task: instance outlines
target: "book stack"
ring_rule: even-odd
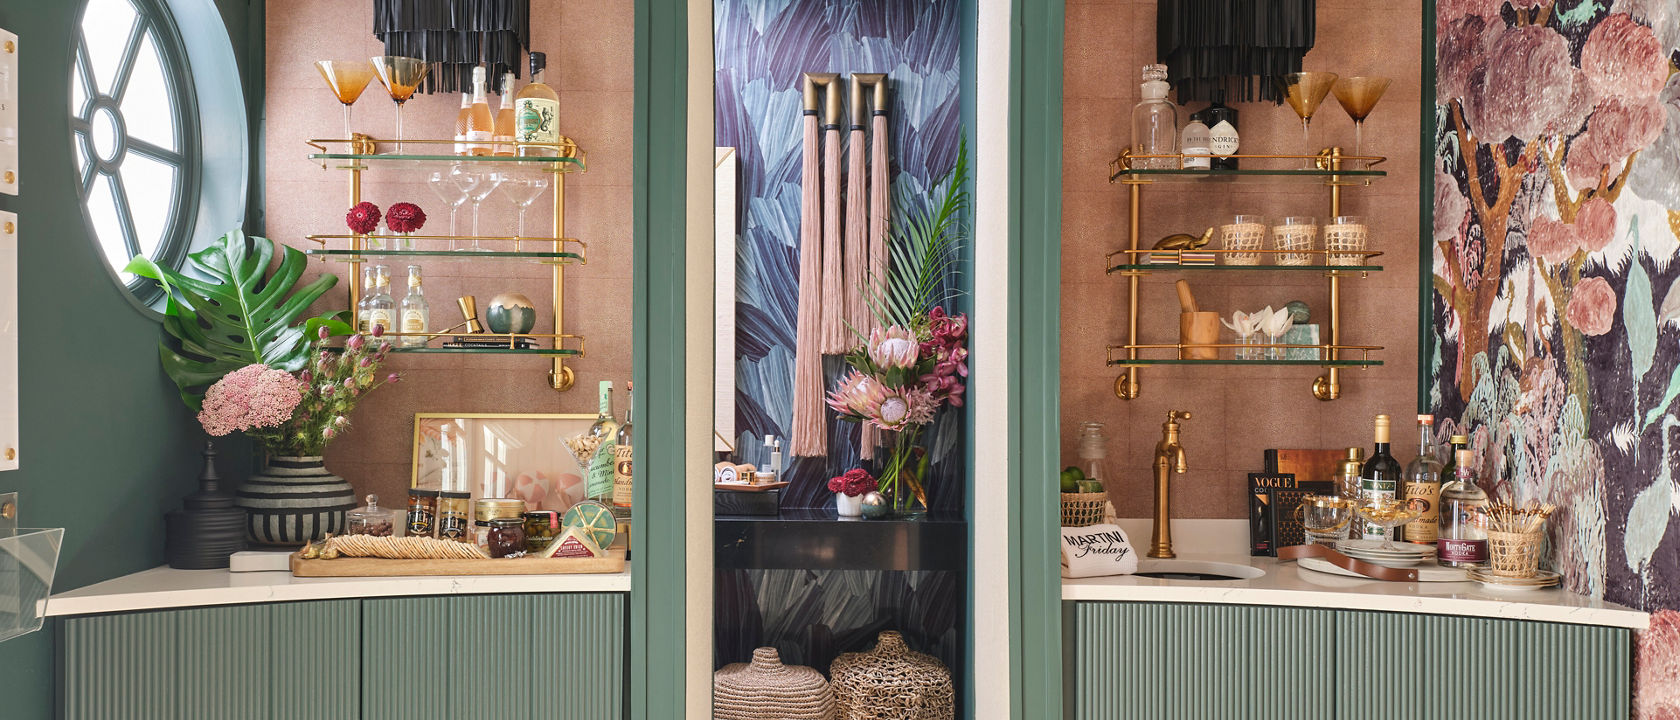
[[[469,336],[454,336],[452,340],[443,343],[443,347],[458,348],[501,348],[532,349],[537,347],[537,342],[529,338],[520,338],[510,343],[505,337],[499,338],[492,336],[477,337]]]
[[[1182,266],[1188,266],[1203,267],[1212,266],[1217,265],[1216,254],[1209,252],[1196,252],[1186,251],[1179,254],[1179,261]]]

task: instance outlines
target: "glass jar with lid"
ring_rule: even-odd
[[[539,552],[546,548],[561,532],[560,514],[554,511],[544,510],[523,512],[523,519],[526,537],[526,548],[528,552],[535,553]]]
[[[503,517],[488,521],[486,537],[486,549],[491,558],[501,558],[526,553],[524,523],[522,518],[507,518]]]
[[[437,538],[465,542],[472,542],[472,524],[469,516],[470,494],[466,492],[452,491],[444,491],[439,493],[437,520]]]
[[[392,536],[399,527],[399,511],[378,507],[378,495],[370,494],[365,497],[367,505],[346,512],[345,533],[352,535],[366,535],[380,537]]]
[[[524,501],[516,498],[479,498],[474,505],[474,523],[473,532],[474,542],[482,549],[489,550],[488,537],[491,522],[498,519],[522,520],[521,516],[524,511]]]
[[[434,536],[438,491],[414,488],[408,491],[408,503],[405,528],[407,536],[429,537]]]

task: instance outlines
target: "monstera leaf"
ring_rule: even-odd
[[[190,255],[190,261],[207,279],[163,268],[144,256],[133,258],[124,271],[159,281],[168,296],[163,325],[167,338],[160,343],[160,358],[165,371],[178,387],[183,401],[196,412],[201,406],[204,391],[223,376],[248,364],[259,363],[289,371],[301,370],[308,361],[310,332],[325,324],[338,334],[349,328],[333,314],[310,319],[300,326],[292,325],[308,306],[337,283],[337,277],[329,273],[294,291],[307,263],[303,253],[264,238],[248,237],[236,229],[206,248]],[[282,260],[271,275],[267,274],[276,246],[282,248]]]

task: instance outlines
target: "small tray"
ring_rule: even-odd
[[[1415,567],[1417,573],[1417,582],[1468,582],[1470,577],[1465,569],[1424,565]],[[1297,563],[1300,569],[1336,575],[1371,580],[1366,576],[1337,566],[1322,558],[1307,557],[1298,559]]]
[[[782,488],[791,484],[785,480],[771,483],[752,484],[738,483],[714,483],[714,490],[737,492],[750,492],[759,493]]]
[[[625,569],[625,554],[623,548],[611,548],[603,558],[545,558],[533,557],[486,559],[420,559],[412,560],[342,557],[330,559],[304,559],[294,552],[289,558],[290,571],[296,577],[381,577],[469,575],[527,575],[605,573],[618,573]]]

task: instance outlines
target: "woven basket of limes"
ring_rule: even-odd
[[[1092,525],[1102,521],[1108,497],[1101,482],[1086,477],[1081,469],[1075,466],[1069,466],[1062,471],[1060,476],[1061,524],[1065,527],[1082,527]]]

